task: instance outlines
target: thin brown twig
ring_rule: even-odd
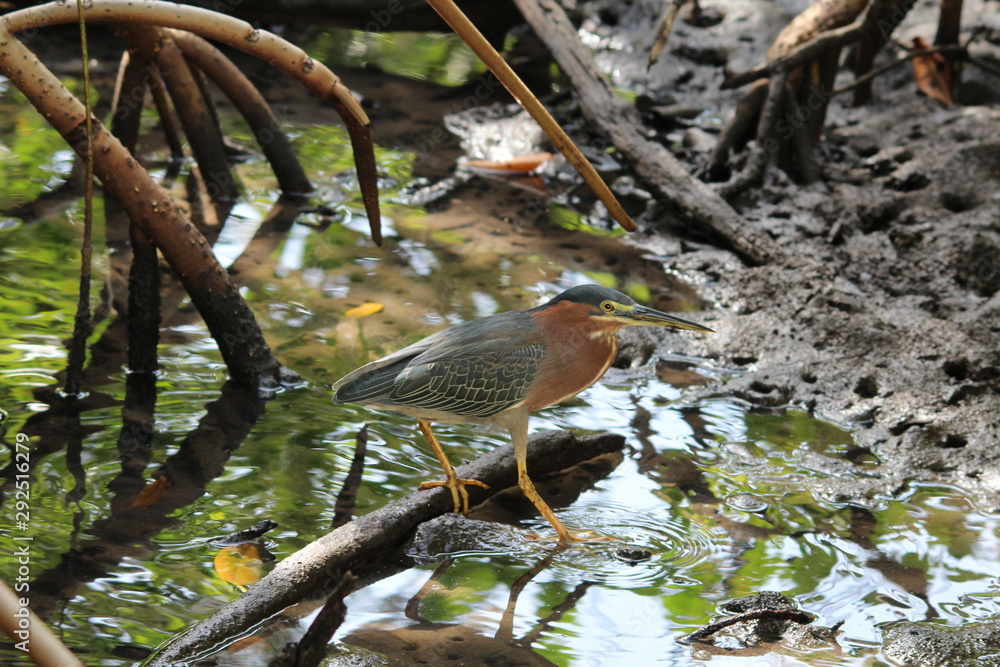
[[[480,58],[543,130],[556,149],[560,151],[577,171],[605,206],[612,218],[628,231],[635,231],[635,224],[593,166],[546,109],[506,62],[452,0],[428,0],[429,4]]]
[[[86,341],[91,331],[90,289],[92,256],[93,251],[92,242],[93,184],[94,173],[92,141],[93,137],[92,116],[90,97],[90,83],[86,26],[82,0],[77,0],[77,17],[80,32],[83,80],[83,91],[85,112],[84,127],[85,133],[83,158],[85,171],[84,182],[84,220],[81,244],[81,262],[77,308],[74,319],[74,328],[68,353],[65,391],[68,396],[75,397],[80,394],[84,362],[86,355]]]
[[[556,0],[514,0],[517,6],[534,31],[546,44],[575,91],[583,114],[593,132],[614,146],[635,171],[636,176],[646,183],[663,203],[672,207],[680,217],[733,251],[749,264],[760,265],[781,257],[781,251],[765,233],[746,224],[736,211],[699,180],[693,177],[663,145],[649,139],[648,133],[635,106],[616,95],[606,77],[601,74],[594,61],[593,54],[580,42],[576,29]]]
[[[666,46],[674,24],[681,7],[688,0],[670,0],[670,1],[658,25],[657,36],[651,48],[647,64],[647,71],[656,63]]]
[[[800,610],[792,609],[758,609],[722,618],[684,637],[683,642],[689,642],[702,641],[720,630],[738,623],[754,620],[768,619],[783,620],[790,620],[800,624],[808,624],[814,620],[812,616]]]
[[[958,53],[968,57],[966,46],[946,45],[915,51],[911,51],[897,60],[870,71],[850,83],[831,91],[830,96],[835,96],[842,93],[864,84],[881,75],[911,60],[921,56],[939,53]]]

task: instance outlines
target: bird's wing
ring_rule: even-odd
[[[347,403],[372,401],[376,402],[387,397],[396,377],[409,362],[433,346],[442,332],[435,334],[394,353],[356,369],[337,381],[332,387],[335,403]]]
[[[444,355],[425,360],[417,356],[396,377],[388,397],[392,403],[423,409],[476,418],[487,418],[520,403],[536,375],[545,351],[541,343],[476,354]]]
[[[536,373],[544,353],[540,331],[525,311],[511,311],[455,326],[436,333],[403,349],[353,371],[332,386],[336,403],[376,403],[442,411],[465,416],[486,418],[520,402]]]

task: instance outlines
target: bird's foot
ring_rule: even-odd
[[[528,534],[529,539],[544,541],[556,541],[564,545],[582,543],[605,543],[614,541],[614,538],[597,533],[593,531],[585,531],[577,533],[572,533],[567,531],[565,534],[558,534],[554,536],[546,537],[533,534]]]
[[[478,486],[485,489],[490,487],[481,481],[449,476],[446,480],[432,481],[427,481],[420,484],[419,490],[422,490],[444,486],[450,490],[454,501],[454,512],[467,515],[469,508],[469,496],[465,486]]]

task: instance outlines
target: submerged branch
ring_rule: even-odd
[[[451,511],[453,503],[448,489],[440,487],[429,491],[418,491],[359,518],[327,534],[285,559],[241,598],[230,603],[180,636],[147,664],[151,667],[176,664],[245,630],[304,598],[336,583],[344,573],[387,552],[404,541],[418,524]],[[620,450],[624,443],[622,436],[605,433],[577,438],[568,432],[542,432],[531,438],[528,448],[528,463],[532,476],[537,478],[609,452]],[[493,494],[516,484],[517,472],[512,446],[506,444],[456,469],[460,477],[480,480],[490,486],[489,490],[469,487],[470,501],[476,505]]]

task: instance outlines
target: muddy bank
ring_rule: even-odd
[[[827,472],[826,491],[839,499],[866,503],[883,494],[897,495],[918,482],[951,483],[971,491],[987,509],[1000,509],[1000,144],[999,80],[967,69],[959,96],[968,104],[949,108],[917,94],[908,66],[878,79],[872,104],[851,109],[848,95],[833,100],[821,146],[822,182],[807,186],[794,185],[782,172],[770,171],[763,188],[746,194],[735,206],[749,224],[766,231],[787,254],[781,261],[749,269],[727,252],[683,240],[665,266],[697,282],[700,295],[714,301],[716,308],[698,316],[719,333],[697,340],[668,336],[655,344],[666,350],[708,357],[720,366],[743,370],[724,383],[689,389],[688,401],[719,394],[736,395],[764,407],[800,406],[855,428],[858,448],[848,461],[818,456],[811,464]],[[670,39],[675,52],[692,54],[707,43],[729,44],[725,60],[734,70],[752,65],[784,20],[763,31],[741,31],[746,4],[716,3],[726,18],[710,31],[684,27]],[[733,97],[716,91],[721,67],[685,58],[663,66],[644,86],[653,94],[664,94],[671,72],[686,80],[669,95],[688,104],[694,99],[726,120],[733,114]],[[936,9],[920,5],[901,27],[900,39],[933,34]],[[989,24],[998,20],[978,4],[966,7],[964,26]],[[643,356],[652,344],[648,332],[633,331],[622,337],[640,344],[629,353]],[[639,234],[631,242],[656,249],[665,240]],[[599,58],[620,68],[642,53]],[[996,58],[1000,51],[986,39],[977,48]],[[695,169],[700,155],[691,151],[687,162]]]

